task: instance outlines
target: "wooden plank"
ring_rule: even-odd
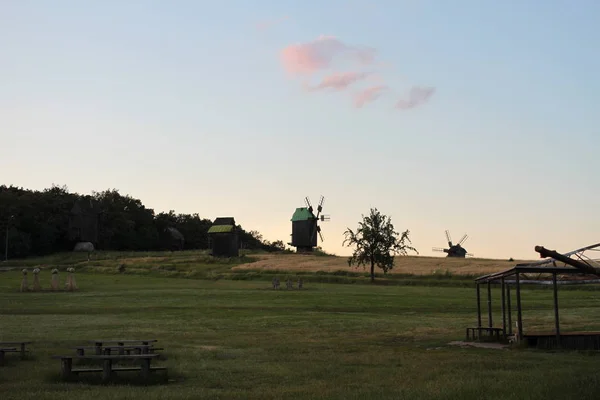
[[[29,344],[34,343],[31,341],[15,341],[11,342],[0,342],[0,346],[7,345],[16,345]]]
[[[153,345],[143,345],[139,345],[116,346],[102,346],[103,348],[118,349],[123,347],[126,348],[132,348],[130,349],[137,348],[153,348]],[[94,349],[97,347],[95,346],[75,346],[74,349]]]
[[[103,368],[98,368],[94,369],[74,369],[71,371],[73,374],[84,373],[98,373],[103,372]],[[114,372],[124,372],[135,371],[139,371],[142,369],[139,367],[113,367],[112,370]],[[167,368],[165,367],[150,367],[150,371],[167,370]]]
[[[161,355],[153,353],[155,354],[143,354],[137,355],[139,354],[129,355],[54,355],[50,358],[57,359],[93,359],[104,360],[108,359],[112,360],[127,359],[143,359],[159,357]]]
[[[100,343],[149,343],[153,343],[158,341],[158,339],[142,340],[121,340],[118,339],[114,340],[91,340],[87,342],[96,344]]]

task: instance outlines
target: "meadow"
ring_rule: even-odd
[[[265,271],[255,264],[276,256],[249,254],[237,259],[217,261],[200,252],[175,253],[100,253],[88,263],[82,255],[65,254],[39,259],[14,261],[0,264],[0,340],[26,339],[34,341],[32,360],[18,361],[12,356],[9,365],[0,368],[0,399],[53,399],[64,396],[80,399],[171,399],[194,398],[259,399],[297,398],[302,399],[376,399],[395,398],[418,399],[595,399],[600,389],[600,377],[594,372],[600,364],[597,353],[549,351],[516,348],[500,350],[450,346],[449,342],[464,339],[464,328],[476,323],[475,295],[470,274],[462,274],[448,269],[418,276],[407,271],[379,279],[380,284],[368,284],[362,272],[326,269],[330,256],[309,256],[323,260],[323,268],[297,271],[278,260],[278,267]],[[50,355],[75,352],[72,347],[93,339],[156,338],[167,359],[159,363],[169,368],[169,383],[149,386],[117,384],[63,383],[56,378],[61,364]],[[595,290],[561,290],[561,323],[564,330],[600,329],[600,299]],[[41,285],[49,288],[50,268],[59,267],[63,283],[67,266],[75,266],[78,292],[18,292],[22,267],[42,266]],[[543,289],[527,289],[523,291],[524,325],[532,329],[552,328],[552,291]],[[284,277],[304,278],[304,290],[285,290]],[[280,276],[284,290],[271,289],[271,276]],[[494,308],[496,320],[501,315],[497,301]]]

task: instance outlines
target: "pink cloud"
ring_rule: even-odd
[[[422,104],[428,101],[435,91],[435,88],[429,87],[414,87],[409,91],[409,100],[399,100],[396,105],[396,108],[403,109],[408,109],[413,108]]]
[[[363,72],[345,72],[341,73],[333,73],[324,77],[318,85],[314,86],[308,86],[307,89],[312,91],[330,88],[336,90],[343,90],[354,83],[361,80],[366,78],[370,74]]]
[[[369,87],[359,92],[355,96],[354,103],[357,108],[361,108],[364,104],[372,102],[379,98],[381,94],[384,90],[388,89],[388,87],[384,85],[378,85],[376,86]]]
[[[283,17],[273,20],[267,21],[263,21],[256,24],[256,28],[261,31],[263,31],[281,23],[289,18],[289,16],[283,16]]]
[[[281,51],[281,60],[285,69],[292,74],[310,74],[323,69],[327,69],[332,63],[335,58],[342,56],[347,56],[355,61],[364,64],[373,62],[375,50],[368,48],[360,48],[346,44],[332,36],[320,36],[319,38],[311,42],[292,45],[288,46]]]

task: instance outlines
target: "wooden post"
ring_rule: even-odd
[[[493,327],[492,312],[492,306],[491,287],[491,283],[489,280],[487,283],[487,292],[488,302],[487,300],[488,306],[488,325],[491,329]]]
[[[508,335],[512,335],[512,314],[511,299],[510,286],[508,283],[506,286],[507,311],[508,309]]]
[[[502,311],[502,327],[503,335],[506,336],[506,310],[505,301],[506,303],[505,296],[505,280],[503,276],[501,279],[501,291]]]
[[[25,343],[21,343],[20,346],[20,352],[21,358],[23,361],[26,357],[26,354]]]
[[[477,306],[477,319],[478,317],[477,323],[477,327],[480,328],[481,326],[481,308],[480,289],[480,285],[478,282],[476,285]]]
[[[107,383],[110,379],[112,374],[112,360],[110,359],[105,359],[103,362],[103,372],[102,381]]]
[[[119,348],[118,353],[120,355],[124,355],[124,343],[120,342],[118,344]]]
[[[150,358],[142,358],[141,361],[141,375],[144,380],[146,380],[149,378],[150,370]]]
[[[61,361],[61,375],[62,379],[67,379],[71,377],[72,369],[72,359],[70,358],[62,358]]]
[[[558,294],[557,275],[555,271],[552,275],[553,275],[553,282],[554,302],[555,324],[555,331],[557,343],[557,347],[560,347],[561,343],[560,336],[559,317]]]
[[[96,342],[95,344],[96,350],[95,348],[96,355],[102,355],[102,342]]]
[[[516,284],[517,306],[517,311],[518,315],[517,316],[518,331],[517,333],[520,341],[523,337],[522,312],[521,298],[520,283],[520,278],[519,273],[516,273]]]

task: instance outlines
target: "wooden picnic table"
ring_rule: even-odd
[[[61,378],[67,379],[73,376],[82,373],[102,372],[102,378],[103,382],[107,382],[112,377],[114,372],[123,371],[140,371],[143,378],[147,379],[151,371],[166,370],[166,367],[150,367],[151,360],[159,356],[158,354],[141,354],[139,355],[58,355],[52,356],[52,359],[61,359]],[[103,367],[99,368],[73,369],[72,363],[74,359],[85,360],[99,360],[103,361]],[[138,360],[142,363],[140,367],[114,367],[112,362],[121,360]]]
[[[0,348],[0,366],[2,366],[4,365],[5,353],[10,352],[16,352],[18,351],[17,348]]]
[[[156,348],[152,345],[130,345],[104,346],[104,345],[100,347],[101,349],[100,354],[111,355],[113,350],[117,350],[119,355],[127,354],[131,354],[132,350],[136,354],[145,354],[152,353],[157,350],[164,350],[161,348]],[[78,355],[85,355],[85,350],[93,350],[97,353],[98,346],[76,346],[74,348]]]
[[[92,340],[88,342],[93,343],[96,349],[96,355],[101,355],[102,353],[103,345],[106,343],[112,343],[112,344],[116,343],[118,346],[123,347],[127,344],[134,344],[149,345],[158,341],[157,339],[141,340],[124,340],[117,339],[113,340]]]
[[[25,359],[27,351],[26,350],[26,345],[33,343],[32,341],[12,341],[10,342],[0,342],[0,347],[7,347],[14,346],[18,345],[20,348],[20,353],[21,359]]]
[[[486,327],[471,327],[466,329],[466,339],[467,341],[472,338],[473,340],[481,338],[481,332],[487,332],[490,336],[495,335],[497,340],[500,341],[500,333],[503,332],[503,328]],[[472,335],[469,334],[472,333]]]

